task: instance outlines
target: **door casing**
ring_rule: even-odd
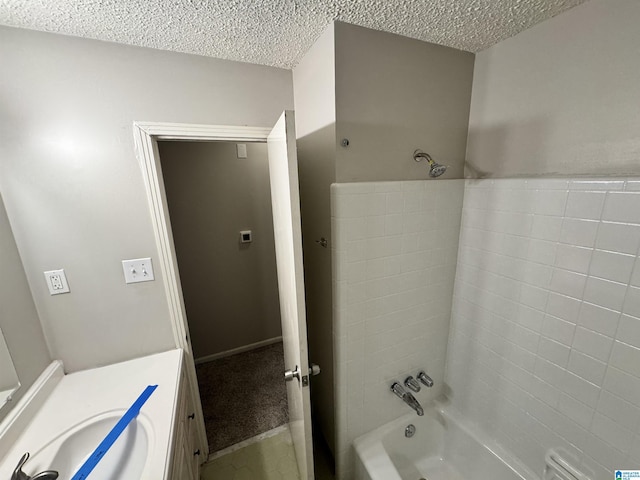
[[[204,461],[209,454],[202,408],[197,381],[194,358],[189,339],[189,333],[173,238],[161,168],[160,157],[157,142],[161,140],[255,142],[266,142],[272,128],[188,124],[155,122],[134,122],[133,129],[136,155],[141,165],[157,249],[160,277],[164,286],[169,309],[169,313],[176,347],[184,350],[186,371],[195,403],[199,439],[205,450]]]

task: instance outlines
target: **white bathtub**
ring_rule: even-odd
[[[411,413],[358,438],[354,443],[356,451],[356,480],[466,480],[470,479],[489,480],[538,480],[539,478],[489,439],[484,438],[467,425],[446,408],[437,407],[426,409],[423,418]],[[405,437],[405,428],[411,423],[417,428],[414,436],[410,438]]]

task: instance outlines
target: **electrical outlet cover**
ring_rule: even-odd
[[[46,281],[50,294],[53,295],[61,294],[70,292],[69,286],[65,274],[64,269],[58,269],[60,270],[45,271],[44,273]]]

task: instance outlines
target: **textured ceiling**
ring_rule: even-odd
[[[331,21],[337,20],[474,52],[480,51],[537,23],[554,16],[587,0],[0,0],[0,24],[134,45],[287,68],[293,68]]]

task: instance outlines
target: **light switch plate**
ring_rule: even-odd
[[[154,280],[153,266],[152,265],[151,258],[138,258],[140,259],[123,260],[122,262],[125,280],[126,284],[150,281]]]
[[[237,158],[242,159],[246,159],[247,157],[247,148],[246,144],[236,144],[237,148]]]
[[[69,286],[65,274],[64,269],[58,269],[60,270],[45,271],[44,273],[46,281],[50,294],[53,295],[61,294],[70,292]]]

